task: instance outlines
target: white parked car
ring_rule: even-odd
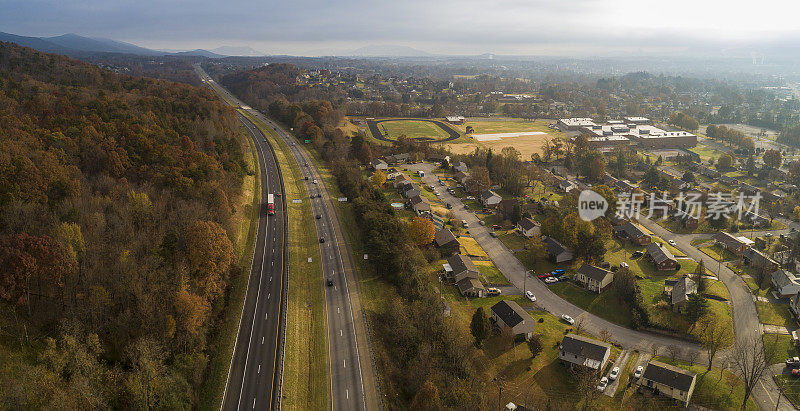
[[[635,371],[634,374],[634,378],[638,378],[637,379],[641,377],[643,372],[643,366],[638,366]]]
[[[597,388],[601,392],[605,390],[608,384],[608,380],[606,377],[602,377]]]
[[[525,295],[531,302],[535,302],[536,301],[536,297],[534,295],[531,291],[527,291],[526,290]]]
[[[545,283],[549,284],[556,283],[559,281],[558,278],[550,276],[551,277],[547,277],[544,279]]]
[[[572,325],[574,325],[575,321],[572,317],[566,314],[563,314],[562,316],[562,320],[563,320],[569,324]]]
[[[621,268],[627,268],[630,266],[625,262],[621,262],[620,265]]]
[[[613,381],[614,380],[618,377],[620,369],[618,368],[620,367],[614,367],[609,375],[609,377],[608,378]]]
[[[318,184],[318,182],[315,178],[313,181],[313,184]]]
[[[469,200],[475,200],[475,197],[473,196],[467,196],[466,199]]]
[[[670,244],[672,246],[676,246],[676,242],[675,241],[670,239],[669,241],[668,239],[668,244]]]

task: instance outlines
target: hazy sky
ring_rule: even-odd
[[[283,0],[0,0],[0,31],[24,35],[44,36],[70,33],[128,41],[145,47],[178,49],[213,48],[221,45],[250,46],[263,52],[305,55],[340,54],[365,45],[386,44],[411,46],[431,53],[454,54],[594,54],[625,50],[668,51],[707,46],[716,48],[758,46],[766,44],[800,45],[800,0],[402,0]]]

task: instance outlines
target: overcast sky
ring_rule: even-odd
[[[112,0],[0,0],[0,31],[23,35],[45,36],[69,33],[127,41],[150,48],[173,49],[213,48],[222,45],[249,46],[266,53],[304,55],[341,54],[366,45],[401,45],[441,54],[481,54],[562,55],[595,54],[631,50],[651,52],[684,50],[691,47],[727,48],[771,44],[800,44],[800,0],[402,0]]]

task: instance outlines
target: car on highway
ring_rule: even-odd
[[[447,209],[452,209],[452,205],[450,203],[446,203],[445,205]]]
[[[800,368],[800,357],[791,357],[786,360],[785,363],[786,366],[792,368]]]
[[[321,219],[321,215],[317,214],[315,218],[317,219]]]
[[[304,176],[306,177],[304,178],[306,181],[310,179],[309,178],[308,176]]]
[[[525,295],[531,302],[535,302],[536,301],[536,297],[535,296],[532,292],[533,291],[527,291],[526,290]]]
[[[551,276],[544,279],[544,280],[546,284],[551,284],[559,282],[559,279],[556,277]]]
[[[496,232],[490,232],[490,236],[494,238],[497,238],[498,236]]]
[[[619,375],[620,370],[619,367],[614,367],[608,377],[611,381],[617,380],[616,379]]]
[[[313,181],[313,184],[318,184],[318,182],[315,178]]]
[[[326,282],[327,286],[333,286],[333,280],[330,278],[328,278]]]
[[[501,294],[501,290],[497,288],[491,287],[489,288],[487,288],[487,295],[492,296],[496,296]]]
[[[567,323],[571,325],[574,325],[575,321],[572,317],[566,314],[563,314],[561,318]]]
[[[468,228],[468,224],[466,220],[461,220],[461,222],[464,228]]]
[[[634,378],[638,379],[639,378],[642,376],[643,372],[643,366],[638,366],[635,371],[634,374]]]
[[[325,241],[325,239],[324,238],[320,238],[319,241],[320,243],[324,243]]]
[[[485,226],[486,225],[485,221],[481,220],[480,219],[479,223],[481,226]]]
[[[676,247],[676,242],[674,240],[670,239],[669,241],[668,239],[668,244],[674,247],[675,245]]]
[[[601,391],[601,392],[605,390],[607,386],[609,381],[608,378],[604,377],[602,377],[597,387],[597,390]]]
[[[763,236],[767,237],[771,237],[774,235],[770,232],[767,233]]]

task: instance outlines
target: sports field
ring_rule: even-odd
[[[447,133],[439,127],[433,123],[424,121],[406,120],[397,120],[395,121],[384,121],[379,124],[379,128],[389,134],[390,140],[396,140],[402,135],[412,139],[422,138],[441,139],[448,137]]]

